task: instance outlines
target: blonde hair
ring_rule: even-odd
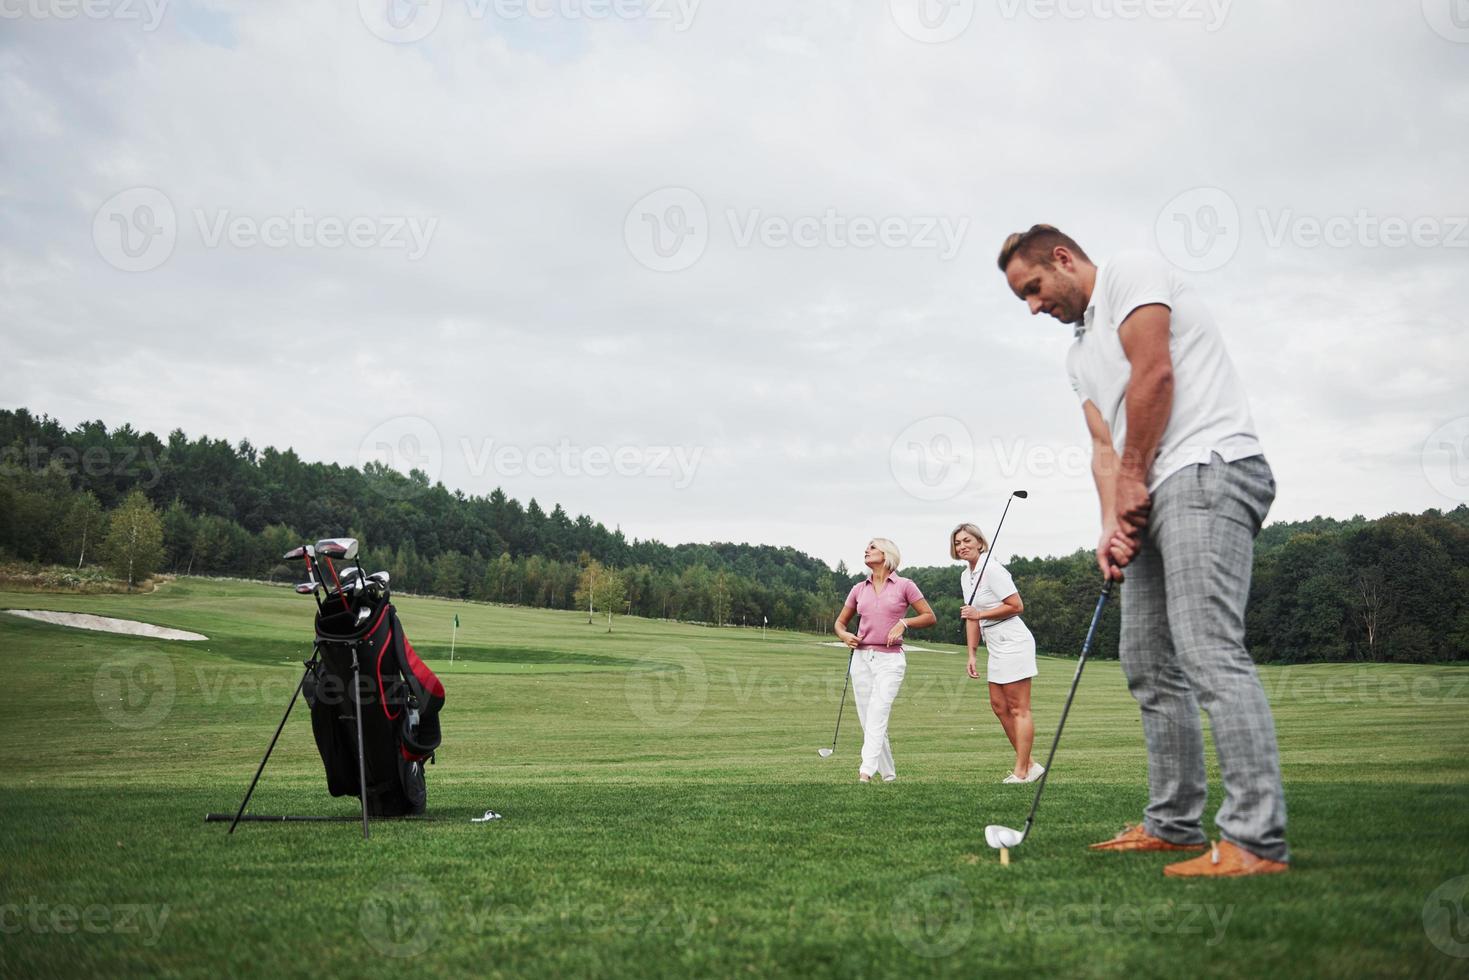
[[[900,567],[901,561],[900,551],[894,542],[885,538],[872,538],[871,546],[878,548],[884,555],[888,571],[893,573]]]
[[[969,533],[977,539],[980,545],[980,554],[984,554],[989,548],[989,544],[984,534],[975,524],[966,522],[956,526],[950,534],[950,546],[951,558],[956,560],[960,558],[955,540],[958,534],[962,532]]]

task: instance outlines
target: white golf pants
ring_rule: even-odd
[[[851,679],[858,716],[864,732],[860,769],[863,774],[896,777],[893,757],[887,734],[889,719],[893,703],[897,696],[906,670],[905,654],[857,650],[851,659]]]

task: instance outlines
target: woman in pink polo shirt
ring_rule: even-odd
[[[869,577],[852,588],[835,623],[835,633],[851,650],[850,675],[858,716],[865,733],[858,781],[869,783],[874,772],[890,783],[897,776],[887,733],[890,712],[907,668],[902,639],[908,627],[921,628],[935,624],[935,615],[914,582],[895,574],[901,562],[898,547],[886,538],[874,538],[864,552],[864,563],[870,570]],[[860,616],[857,634],[846,629],[854,613]],[[905,620],[910,605],[920,613]]]

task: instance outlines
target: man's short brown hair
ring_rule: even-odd
[[[1020,257],[1031,263],[1039,263],[1049,266],[1053,265],[1052,256],[1053,250],[1058,246],[1067,248],[1076,258],[1087,262],[1091,261],[1084,251],[1072,238],[1053,226],[1046,224],[1036,224],[1026,231],[1011,234],[1005,241],[998,258],[999,269],[1004,273],[1015,258]]]

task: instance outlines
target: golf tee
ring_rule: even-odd
[[[1008,848],[1004,847],[1000,847],[1000,864],[1003,866],[1009,866],[1010,862]]]

